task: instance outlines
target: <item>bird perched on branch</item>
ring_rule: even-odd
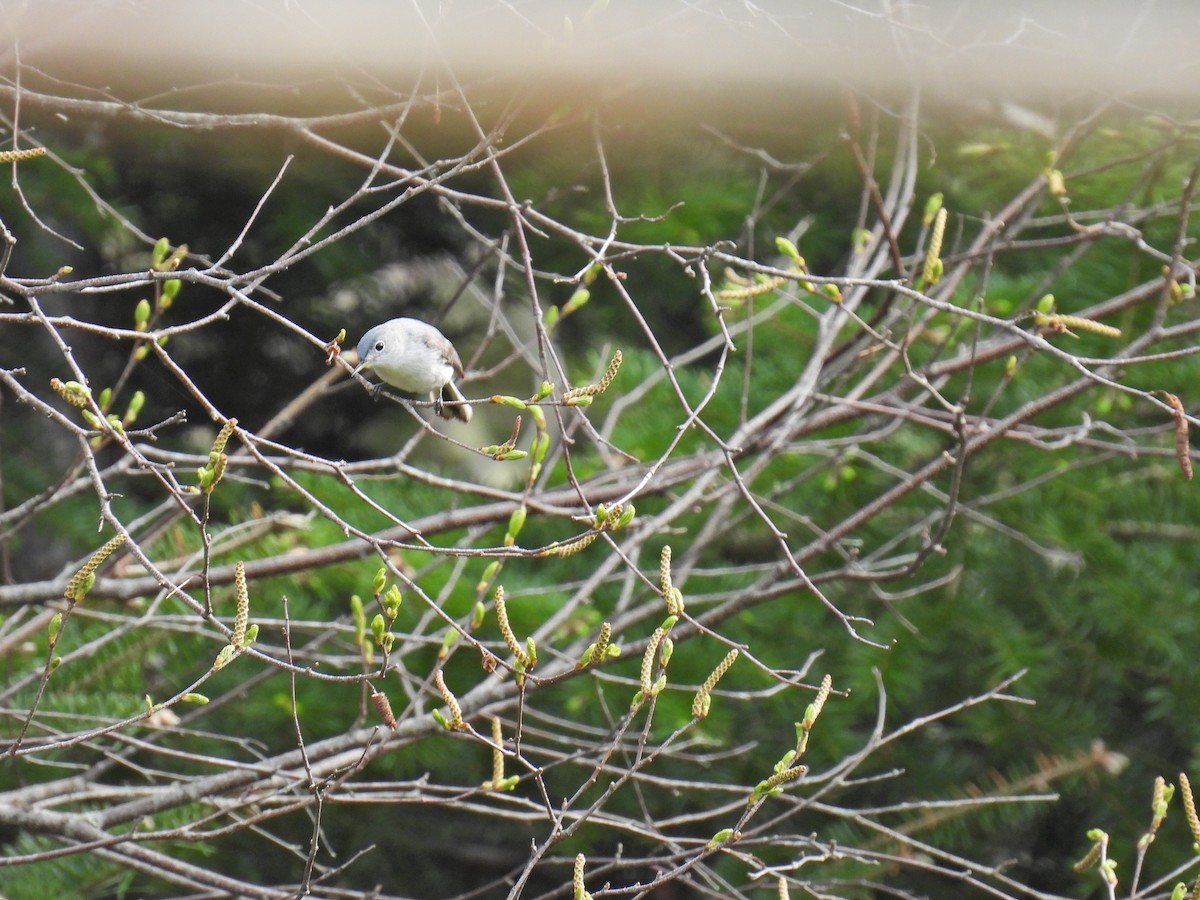
[[[359,363],[354,373],[367,369],[376,373],[381,380],[405,393],[433,399],[435,411],[444,418],[469,422],[472,411],[454,383],[454,379],[463,375],[462,363],[453,345],[439,330],[425,322],[411,318],[396,318],[371,328],[361,339],[357,348]]]

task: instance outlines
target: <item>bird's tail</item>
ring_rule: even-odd
[[[472,408],[464,402],[464,397],[452,382],[446,384],[442,389],[441,396],[443,404],[450,403],[454,405],[442,405],[438,411],[441,416],[447,419],[456,419],[464,423],[469,423],[472,413]]]

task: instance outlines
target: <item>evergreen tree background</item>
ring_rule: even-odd
[[[962,9],[815,5],[804,14],[717,2],[627,9],[506,3],[380,11],[371,30],[315,8],[261,13],[231,2],[198,28],[195,51],[167,66],[149,4],[97,10],[62,1],[13,15],[0,107],[12,148],[48,151],[16,162],[0,207],[9,245],[0,276],[0,645],[3,649],[0,889],[6,897],[185,896],[761,896],[780,880],[794,896],[1104,896],[1097,870],[1073,870],[1104,828],[1121,895],[1160,894],[1200,873],[1178,796],[1150,847],[1153,781],[1195,771],[1196,524],[1187,426],[1194,423],[1196,97],[1130,75],[1154,46],[1166,80],[1189,13],[1143,6],[1074,34],[1063,9],[1044,10],[1029,34]],[[470,428],[444,424],[425,406],[375,398],[349,373],[358,336],[397,314],[434,321],[458,346],[476,414]],[[976,89],[998,59],[1013,76],[1006,89]],[[862,68],[831,76],[839,47],[853,47]],[[262,42],[236,75],[229,61],[253,34]],[[621,654],[591,656],[605,622]],[[740,655],[716,685],[701,687],[733,648]],[[237,631],[238,605],[247,606],[253,641]],[[91,27],[93,56],[70,57]]]

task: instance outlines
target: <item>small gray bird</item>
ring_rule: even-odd
[[[409,394],[433,398],[437,414],[448,419],[455,418],[465,423],[470,421],[472,411],[455,385],[454,378],[463,376],[463,368],[458,354],[449,340],[436,327],[412,318],[395,318],[372,328],[362,337],[357,348],[359,363],[354,371],[373,370],[383,382]],[[444,407],[443,401],[453,401],[456,405]]]

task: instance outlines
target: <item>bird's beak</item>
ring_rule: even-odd
[[[364,358],[354,367],[352,371],[352,375],[358,375],[362,370],[368,366],[368,359]]]

